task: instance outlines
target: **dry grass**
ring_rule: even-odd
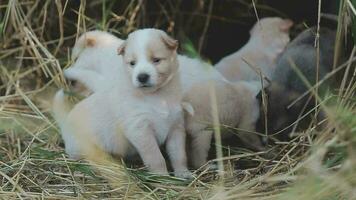
[[[0,127],[0,199],[62,199],[93,198],[104,199],[120,198],[133,199],[142,198],[149,199],[356,199],[356,120],[355,103],[356,76],[355,65],[350,62],[355,59],[352,53],[348,62],[334,69],[346,68],[342,84],[326,98],[322,102],[322,106],[327,110],[329,125],[322,130],[317,130],[313,124],[290,142],[280,142],[273,146],[274,158],[264,158],[260,152],[251,152],[238,148],[224,148],[225,152],[231,152],[230,156],[218,158],[214,161],[223,161],[224,171],[219,173],[202,169],[196,172],[196,179],[192,182],[170,177],[157,176],[147,173],[143,168],[128,168],[118,160],[93,158],[91,162],[69,160],[64,153],[59,131],[50,114],[50,101],[54,91],[59,87],[64,87],[61,70],[70,65],[68,46],[72,46],[80,33],[95,28],[111,31],[122,37],[134,29],[147,25],[147,3],[142,0],[121,2],[119,9],[113,1],[82,1],[76,11],[69,7],[70,1],[34,0],[35,1],[10,0],[0,2]],[[175,23],[180,1],[156,1],[158,11],[150,23],[173,33],[176,27],[181,25]],[[198,48],[200,52],[206,39],[204,34],[211,18],[220,18],[211,14],[213,3],[198,1],[200,5],[187,16],[188,21],[199,15],[204,16],[201,22]],[[345,27],[345,18],[339,17],[339,37],[343,35],[342,31]],[[87,13],[93,14],[99,8],[103,16],[89,17]],[[345,4],[345,11],[352,4]],[[195,49],[188,44],[188,50]],[[107,158],[105,154],[99,158]]]

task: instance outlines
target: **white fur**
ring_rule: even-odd
[[[179,56],[178,59],[180,67],[180,71],[181,81],[183,93],[184,93],[189,90],[192,86],[193,85],[203,81],[211,80],[218,81],[222,80],[226,81],[226,79],[211,65],[198,59],[188,58],[190,57],[184,56]]]

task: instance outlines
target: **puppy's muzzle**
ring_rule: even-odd
[[[144,87],[149,87],[149,86],[148,82],[149,84],[150,75],[149,75],[146,73],[140,73],[137,77],[137,79],[143,88]]]

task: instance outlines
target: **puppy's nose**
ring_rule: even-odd
[[[149,75],[145,73],[140,73],[142,74],[139,74],[137,78],[139,82],[143,84],[146,83],[147,83],[148,79],[149,81],[150,76]]]

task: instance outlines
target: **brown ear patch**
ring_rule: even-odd
[[[126,42],[124,42],[118,47],[117,51],[118,55],[124,55],[125,53]]]
[[[160,37],[163,42],[167,47],[168,49],[172,50],[176,50],[178,47],[178,41],[165,34],[162,34]]]
[[[96,40],[94,38],[88,37],[85,39],[85,46],[88,47],[94,47],[96,44]]]

